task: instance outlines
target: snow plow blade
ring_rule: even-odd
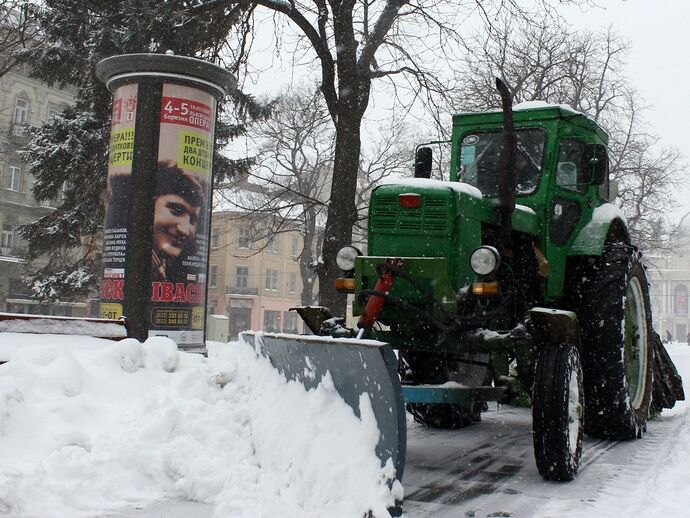
[[[397,359],[390,345],[378,341],[303,335],[242,332],[239,339],[252,346],[257,353],[267,357],[275,368],[284,375],[286,379],[300,382],[307,390],[317,387],[327,372],[331,375],[335,388],[343,399],[352,409],[356,416],[360,417],[359,399],[361,394],[368,394],[380,433],[376,453],[383,467],[390,458],[395,468],[397,481],[402,479],[405,462],[406,440],[405,411],[401,387],[397,371]]]

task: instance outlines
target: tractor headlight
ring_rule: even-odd
[[[346,246],[341,248],[336,257],[336,263],[341,270],[348,272],[354,270],[355,265],[355,261],[358,256],[362,255],[360,251],[356,248],[352,246]]]
[[[493,273],[497,270],[500,263],[500,255],[494,246],[482,246],[474,251],[471,255],[470,260],[470,266],[475,273],[479,275],[488,275]]]

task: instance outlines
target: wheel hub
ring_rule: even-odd
[[[625,304],[624,337],[624,346],[623,357],[626,373],[627,389],[634,409],[638,409],[641,405],[645,390],[647,366],[647,322],[642,288],[638,279],[634,276],[628,284],[626,291]]]

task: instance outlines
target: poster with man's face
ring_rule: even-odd
[[[151,272],[151,294],[149,304],[149,336],[168,336],[180,344],[202,344],[205,307],[205,295],[209,224],[208,219],[211,195],[213,136],[216,102],[212,95],[192,87],[164,83],[161,103],[158,160],[153,197],[153,216]]]

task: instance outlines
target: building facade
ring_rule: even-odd
[[[669,253],[659,254],[650,254],[647,259],[651,290],[650,294],[655,328],[662,338],[686,343],[690,329],[690,316],[688,302],[690,290],[690,238],[677,240],[673,250]]]
[[[48,203],[37,203],[32,196],[33,179],[28,172],[28,166],[20,160],[18,153],[29,141],[29,127],[41,125],[73,102],[74,92],[53,88],[28,77],[28,68],[18,67],[0,77],[0,276],[0,311],[28,313],[72,315],[83,315],[87,309],[85,303],[41,304],[30,298],[30,291],[21,279],[26,264],[25,258],[27,247],[15,232],[18,226],[35,220],[49,213],[59,200]]]
[[[229,339],[236,339],[239,332],[250,329],[275,332],[296,333],[303,332],[304,328],[300,318],[291,308],[300,305],[302,286],[298,260],[303,244],[301,233],[294,230],[282,232],[273,236],[271,240],[255,240],[253,229],[261,223],[256,217],[237,212],[214,212],[212,225],[208,274],[207,314],[220,314],[229,317]]]

